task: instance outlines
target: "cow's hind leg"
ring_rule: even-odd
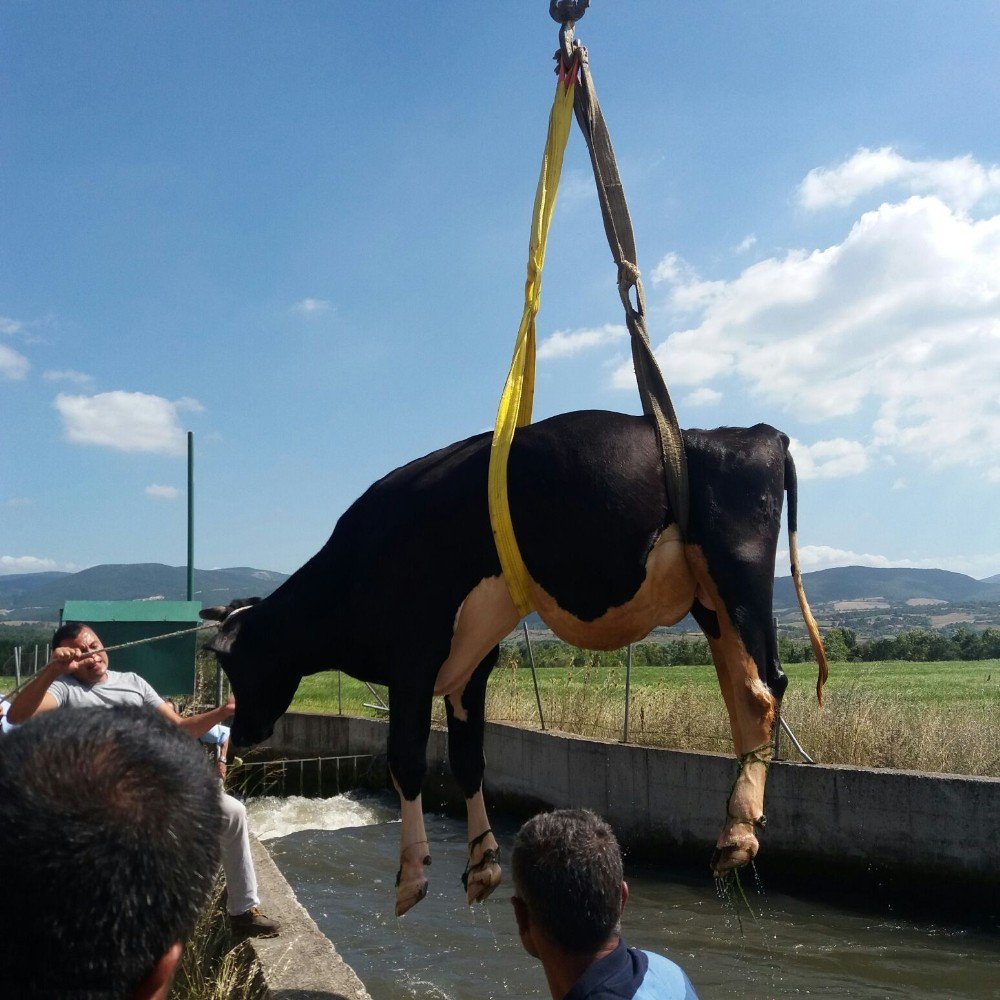
[[[715,606],[711,611],[701,602],[696,603],[693,613],[707,637],[730,722],[739,769],[727,802],[726,819],[712,859],[712,869],[718,876],[743,866],[756,856],[759,846],[756,834],[766,823],[763,809],[766,778],[773,750],[772,737],[779,700],[761,678],[755,661],[717,594],[711,586],[711,594],[700,593]],[[767,636],[761,634],[757,649],[768,649],[771,644]],[[773,630],[770,621],[757,623],[759,629]]]
[[[389,687],[390,711],[388,746],[388,761],[393,782],[400,796],[401,823],[400,867],[397,874],[395,914],[400,917],[426,896],[428,882],[425,871],[431,860],[423,817],[421,791],[426,772],[426,747],[431,725],[432,692],[415,692],[404,684]]]
[[[487,680],[498,659],[499,649],[498,645],[482,660],[463,688],[445,695],[449,741],[449,753],[451,769],[466,799],[468,824],[469,858],[463,880],[469,904],[485,900],[501,881],[498,844],[490,828],[483,796],[482,785],[485,763],[483,748],[485,720],[485,701]]]

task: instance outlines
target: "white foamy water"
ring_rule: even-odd
[[[320,799],[297,796],[282,797],[270,796],[248,800],[246,804],[251,829],[258,840],[265,841],[306,830],[323,830],[332,831],[398,821],[398,813],[394,814],[385,804],[377,799],[356,798],[349,795],[340,795],[330,798]]]

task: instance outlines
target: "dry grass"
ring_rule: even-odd
[[[260,1000],[263,995],[257,976],[253,975],[246,947],[236,941],[229,930],[222,899],[223,884],[220,878],[210,902],[205,908],[185,949],[169,994],[169,1000]]]
[[[792,685],[783,702],[782,714],[805,749],[818,762],[991,776],[1000,775],[1000,702],[991,698],[958,706],[947,702],[913,703],[899,698],[892,692],[857,681],[827,687],[825,708],[819,708],[811,686]],[[711,684],[681,683],[673,670],[662,670],[657,680],[632,685],[628,742],[655,746],[732,753],[732,743],[727,713],[712,674],[708,674]],[[547,729],[607,739],[623,739],[624,681],[619,672],[577,670],[573,671],[539,671],[543,712]],[[508,667],[495,671],[488,693],[487,718],[538,727],[538,711],[529,673],[522,668]],[[799,759],[793,745],[783,740],[783,757]]]

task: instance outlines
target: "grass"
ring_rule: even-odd
[[[808,753],[820,762],[994,776],[1000,775],[1000,660],[988,661],[833,663],[826,691],[826,708],[819,709],[815,700],[816,666],[810,663],[785,665],[789,685],[781,712]],[[654,746],[732,753],[732,741],[713,666],[633,667],[629,741]],[[537,671],[546,728],[607,739],[622,739],[624,708],[624,669],[594,668],[543,668]],[[375,687],[376,695],[360,682],[341,674],[338,698],[338,673],[326,672],[304,677],[291,707],[295,711],[352,714],[385,717],[367,706],[388,701],[386,688]],[[487,705],[488,719],[538,727],[538,716],[530,671],[508,655],[491,677]],[[444,723],[443,703],[435,700],[435,722]],[[793,747],[786,755],[796,759]]]
[[[236,941],[229,930],[222,901],[223,883],[221,878],[217,882],[212,899],[204,909],[192,935],[186,945],[168,996],[168,1000],[259,1000],[265,993],[257,976],[251,974],[250,960],[245,947]]]
[[[832,664],[823,710],[815,702],[816,668],[814,664],[786,664],[789,683],[782,714],[810,755],[821,762],[982,775],[1000,775],[1000,660],[927,663],[899,662]],[[629,742],[685,749],[733,752],[728,720],[712,665],[632,668]],[[621,739],[624,713],[624,671],[598,668],[546,668],[537,672],[546,728],[601,738]],[[487,718],[535,727],[539,725],[530,669],[508,665],[497,668],[489,684]],[[322,673],[303,678],[291,710],[314,712],[338,712],[337,673]],[[363,684],[344,675],[341,682],[341,701],[344,713],[377,716],[381,714],[363,706],[377,701]],[[435,722],[445,721],[442,704],[435,702]],[[384,687],[375,690],[387,701]]]

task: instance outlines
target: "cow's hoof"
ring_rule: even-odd
[[[423,872],[423,868],[430,865],[431,859],[429,855],[415,864],[411,862],[405,863],[399,870],[396,877],[396,895],[395,914],[398,918],[406,913],[426,896],[428,889],[428,880]]]
[[[753,831],[753,824],[747,821],[741,821],[729,828],[724,830],[717,843],[711,862],[712,875],[719,877],[749,864],[755,857],[759,848],[759,843]]]
[[[489,828],[488,829],[469,842],[469,858],[465,871],[462,876],[462,883],[467,892],[467,902],[471,904],[485,900],[501,882],[501,869],[499,865],[499,847]]]
[[[502,870],[499,864],[494,860],[488,861],[469,873],[466,883],[467,895],[467,903],[471,904],[484,901],[500,883],[502,878]]]

